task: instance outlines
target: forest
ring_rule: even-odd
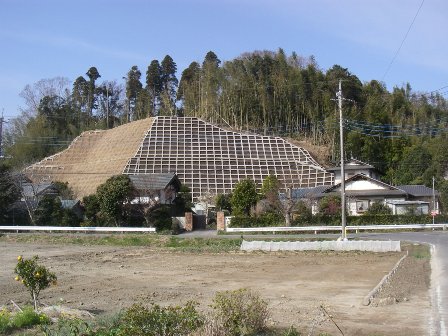
[[[20,94],[24,101],[20,116],[10,121],[4,133],[3,144],[6,161],[14,170],[19,170],[33,162],[66,148],[75,137],[85,130],[112,128],[138,119],[162,115],[197,117],[233,130],[254,132],[259,134],[284,136],[327,148],[328,156],[323,164],[334,165],[339,161],[339,116],[336,98],[339,81],[342,79],[344,140],[346,159],[351,157],[373,165],[379,170],[384,181],[391,184],[424,184],[430,187],[435,176],[436,187],[442,194],[442,202],[448,205],[448,183],[445,179],[448,163],[448,144],[446,130],[448,120],[447,87],[428,93],[414,92],[408,83],[389,91],[383,82],[374,79],[364,83],[346,68],[336,64],[327,70],[320,68],[314,57],[303,57],[294,52],[290,55],[279,49],[275,51],[261,51],[247,52],[232,60],[221,61],[213,51],[208,52],[201,63],[194,61],[180,73],[173,58],[167,54],[161,61],[153,59],[145,70],[132,65],[122,81],[102,79],[100,71],[94,65],[72,83],[65,77],[46,79],[27,85]]]

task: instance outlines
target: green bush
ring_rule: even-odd
[[[5,308],[4,307],[1,311],[0,309],[0,334],[4,334],[8,332],[8,331],[12,329],[11,320],[11,315],[9,311]]]
[[[171,230],[172,226],[172,223],[170,211],[169,207],[165,206],[159,206],[150,212],[148,216],[148,222],[153,226],[159,231],[167,230]]]
[[[86,336],[96,336],[90,327],[88,323],[78,318],[59,318],[57,323],[50,325],[44,325],[40,328],[45,336],[77,336],[81,335]]]
[[[267,329],[267,321],[269,313],[266,301],[262,300],[258,294],[247,289],[239,289],[239,290],[219,292],[215,295],[211,306],[214,310],[213,315],[214,320],[220,321],[222,328],[226,331],[225,335],[234,336],[248,336],[255,335]]]
[[[429,215],[397,215],[377,214],[375,215],[365,214],[361,216],[347,216],[347,225],[379,225],[406,224],[432,224],[432,217]],[[285,226],[284,220],[282,216],[275,217],[269,214],[268,216],[248,217],[236,216],[232,218],[230,227],[264,227]],[[337,226],[341,224],[341,218],[339,215],[333,216],[322,214],[318,214],[311,216],[302,216],[295,218],[292,222],[292,226],[318,226],[322,225],[333,226]],[[448,223],[448,215],[439,215],[435,217],[435,223]]]
[[[196,310],[194,303],[188,302],[184,307],[174,306],[162,307],[158,305],[154,305],[149,309],[141,305],[137,304],[125,311],[121,324],[120,329],[117,334],[119,336],[127,336],[131,335],[136,336],[170,336],[187,335],[198,329],[203,324],[203,319]]]
[[[284,220],[283,216],[277,213],[272,212],[268,212],[263,214],[256,217],[238,216],[232,217],[231,222],[231,227],[268,227],[281,226],[285,226]]]
[[[32,307],[29,306],[24,308],[22,312],[17,312],[12,318],[12,323],[14,327],[19,328],[24,328],[36,325],[42,324],[46,324],[50,322],[49,318],[45,314],[41,313],[37,313]]]
[[[8,334],[8,333],[18,329],[31,327],[37,325],[48,324],[50,321],[48,317],[44,314],[35,312],[32,307],[27,306],[21,311],[14,313],[9,312],[6,308],[0,310],[0,334]]]

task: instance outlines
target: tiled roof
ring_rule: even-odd
[[[415,197],[426,197],[433,196],[433,189],[427,187],[423,185],[404,185],[396,187]],[[437,190],[435,190],[435,195],[438,196],[439,194]]]
[[[175,173],[153,173],[151,174],[128,175],[132,183],[137,190],[159,190],[163,189],[170,184],[170,183],[174,178],[174,182],[180,189],[180,183]]]
[[[54,190],[52,183],[44,183],[38,184],[26,183],[22,183],[21,188],[22,186],[22,190],[24,197],[34,197],[43,194],[43,193],[56,194],[56,190]]]
[[[322,196],[321,194],[326,190],[332,186],[330,185],[319,186],[311,188],[303,188],[293,189],[291,192],[291,196],[293,199],[300,198],[311,198],[315,197]]]

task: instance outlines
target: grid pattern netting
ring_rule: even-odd
[[[284,187],[298,188],[332,184],[334,176],[321,167],[310,155],[306,150],[289,143],[281,138],[240,133],[229,131],[192,117],[156,117],[153,122],[135,156],[130,159],[123,172],[128,174],[176,173],[182,183],[190,187],[194,201],[204,193],[219,194],[225,194],[230,193],[237,182],[246,178],[253,179],[260,187],[264,178],[269,175],[276,175]]]

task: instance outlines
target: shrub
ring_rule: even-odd
[[[45,324],[49,323],[49,318],[45,314],[34,311],[33,308],[28,306],[24,308],[22,312],[17,312],[12,318],[12,323],[14,327],[19,328],[24,328],[29,327],[34,325]]]
[[[167,230],[171,230],[172,226],[172,224],[171,215],[168,207],[166,206],[158,206],[158,207],[151,211],[148,215],[148,220],[151,225],[155,227],[158,231]]]
[[[66,318],[59,318],[57,323],[52,325],[43,325],[41,329],[45,336],[77,336],[81,335],[86,336],[94,336],[95,334],[90,327],[87,322],[83,321],[82,319],[76,318],[72,319]]]
[[[7,332],[12,328],[10,320],[11,316],[10,312],[6,309],[4,307],[1,311],[0,309],[0,334],[3,334]]]
[[[273,212],[267,212],[263,214],[256,217],[236,216],[232,218],[230,227],[264,227],[281,226],[285,226],[283,215]]]
[[[28,260],[23,259],[21,255],[17,258],[18,262],[15,268],[15,272],[17,275],[14,280],[21,281],[28,290],[31,296],[34,303],[34,309],[37,310],[38,301],[39,295],[41,290],[48,288],[52,284],[56,284],[57,278],[55,274],[51,272],[44,266],[37,264],[38,256],[35,256]]]
[[[153,305],[150,309],[138,304],[134,305],[125,312],[122,320],[120,329],[116,335],[125,336],[131,335],[136,336],[169,336],[188,335],[200,327],[204,321],[196,309],[194,303],[188,302],[184,307],[174,306],[162,307],[158,305]]]
[[[226,330],[226,335],[233,336],[247,336],[254,335],[266,329],[266,325],[269,313],[266,301],[262,300],[258,294],[247,289],[239,289],[239,290],[219,292],[216,294],[211,307],[214,309],[213,316],[222,326],[221,330]]]
[[[297,329],[292,326],[288,329],[288,330],[283,333],[282,336],[298,336],[302,335],[297,331]]]
[[[35,312],[32,307],[26,307],[21,311],[13,314],[5,308],[0,311],[0,334],[6,334],[16,329],[25,328],[37,325],[48,324],[50,320],[45,314]]]
[[[375,203],[371,204],[367,211],[366,210],[365,215],[390,215],[392,214],[392,210],[390,207],[383,203],[377,202],[373,202]]]

